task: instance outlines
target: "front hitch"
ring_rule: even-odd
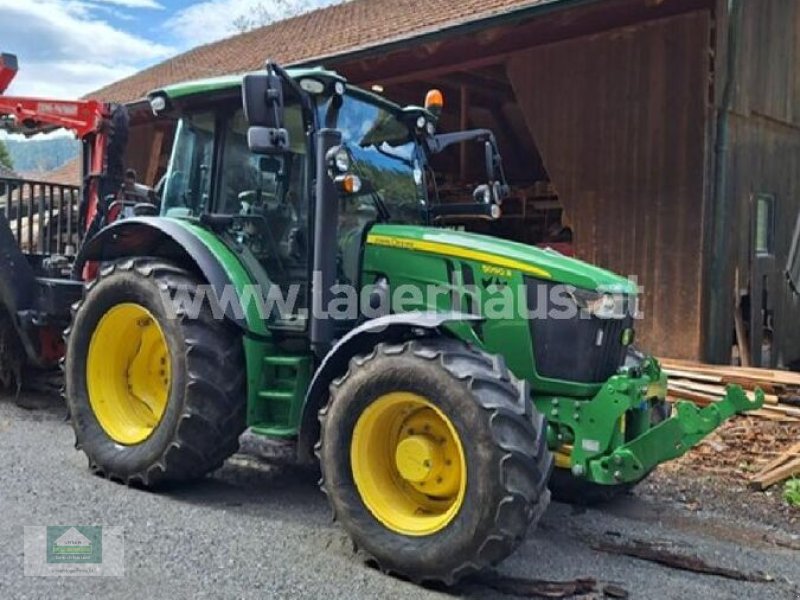
[[[757,389],[751,401],[740,386],[729,385],[722,399],[701,409],[690,402],[681,401],[676,404],[674,416],[653,427],[638,437],[616,448],[610,455],[590,460],[588,467],[589,478],[596,483],[605,484],[613,484],[638,481],[646,474],[661,463],[680,457],[734,415],[761,408],[764,404],[765,396],[763,390]]]
[[[751,400],[739,385],[728,385],[724,398],[703,408],[686,401],[677,402],[673,416],[653,425],[653,413],[658,405],[666,402],[667,380],[656,360],[649,357],[639,368],[611,377],[591,401],[556,396],[536,399],[537,408],[549,418],[548,442],[555,452],[557,466],[571,469],[573,475],[605,486],[638,481],[659,464],[680,457],[734,415],[761,408],[765,399],[763,391],[758,388]]]

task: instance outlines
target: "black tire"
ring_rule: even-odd
[[[652,471],[647,472],[638,481],[612,485],[601,485],[576,477],[567,469],[555,468],[551,477],[549,484],[553,499],[560,502],[582,506],[592,506],[608,503],[623,495],[628,493],[649,476]],[[652,421],[654,425],[659,423],[669,418],[671,413],[671,405],[666,401],[657,403],[653,408]]]
[[[440,338],[413,341],[400,345],[378,345],[370,355],[352,359],[347,374],[332,385],[329,405],[321,411],[321,439],[318,449],[323,477],[321,484],[338,519],[360,549],[383,570],[417,582],[440,582],[450,585],[461,578],[495,564],[513,552],[522,541],[530,524],[536,522],[549,504],[547,485],[553,459],[546,445],[545,420],[534,410],[527,383],[517,380],[506,367],[501,357],[491,356],[455,340]],[[394,391],[406,391],[428,398],[452,423],[463,441],[468,480],[462,505],[452,520],[442,529],[430,535],[410,536],[391,530],[376,519],[364,503],[355,483],[350,460],[351,437],[360,414],[377,398]]]
[[[18,393],[24,382],[24,373],[27,361],[26,352],[10,316],[7,310],[0,308],[0,391],[14,391]]]
[[[555,468],[549,482],[549,486],[552,492],[553,499],[559,502],[582,506],[592,506],[608,503],[632,490],[639,482],[610,485],[601,485],[575,477],[568,469],[560,468]]]
[[[198,318],[188,318],[180,302],[174,303],[172,316],[162,300],[161,291],[186,290],[193,299],[199,281],[195,275],[168,262],[140,258],[121,261],[104,267],[96,280],[89,285],[82,301],[74,307],[72,324],[66,333],[67,346],[65,363],[66,397],[76,438],[76,447],[86,453],[91,471],[107,478],[133,485],[148,487],[198,478],[217,468],[238,449],[238,438],[245,426],[245,372],[241,334],[228,322],[214,319],[207,302],[203,304]],[[123,303],[135,303],[149,310],[162,329],[169,351],[172,379],[163,416],[150,435],[140,443],[125,446],[115,442],[101,426],[91,408],[87,386],[86,363],[92,334],[103,316],[114,306]]]

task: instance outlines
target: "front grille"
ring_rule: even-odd
[[[586,383],[602,383],[615,374],[624,363],[627,348],[623,343],[623,332],[633,326],[633,317],[627,309],[624,318],[601,319],[574,308],[574,302],[563,285],[555,284],[532,278],[526,278],[528,311],[536,371],[540,377]]]

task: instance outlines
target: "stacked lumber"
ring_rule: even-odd
[[[796,424],[800,422],[800,373],[766,369],[708,365],[684,361],[666,359],[661,361],[664,371],[668,376],[668,397],[669,401],[688,400],[700,406],[706,406],[721,399],[728,384],[739,384],[751,398],[758,387],[765,392],[764,408],[746,413],[751,417],[757,417],[775,422]],[[783,453],[771,454],[774,458],[762,466],[758,473],[750,477],[750,486],[762,490],[792,477],[800,475],[800,443],[796,443]]]
[[[664,372],[669,376],[668,393],[670,400],[688,400],[700,406],[705,406],[721,399],[725,394],[725,389],[728,384],[736,384],[742,387],[749,396],[753,398],[756,388],[760,388],[765,394],[765,404],[762,409],[748,413],[749,414],[776,421],[787,422],[800,422],[800,373],[766,369],[708,365],[664,358],[661,362]]]
[[[750,480],[751,486],[757,489],[762,490],[781,482],[789,478],[800,474],[800,443],[790,448],[790,449],[766,465],[756,474]]]

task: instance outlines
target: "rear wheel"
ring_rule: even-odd
[[[489,356],[452,339],[416,341],[394,346],[379,345],[371,355],[354,359],[346,376],[332,385],[330,405],[321,412],[322,436],[319,450],[324,489],[336,516],[359,547],[378,563],[381,569],[418,581],[441,581],[448,584],[505,558],[520,544],[530,523],[537,521],[550,500],[546,486],[552,459],[546,446],[543,419],[534,412],[527,385],[515,379],[498,357]]]
[[[66,395],[78,447],[87,454],[91,470],[112,479],[147,486],[199,477],[221,465],[238,447],[238,437],[245,425],[243,350],[240,334],[224,321],[213,320],[209,306],[202,304],[198,315],[187,316],[174,299],[177,289],[194,299],[198,282],[192,274],[171,264],[156,260],[136,259],[110,265],[95,279],[77,308],[68,334],[65,366]]]

